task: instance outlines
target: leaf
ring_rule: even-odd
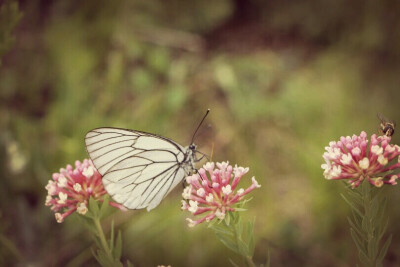
[[[223,235],[216,233],[217,238],[227,247],[233,251],[239,254],[240,254],[240,251],[239,251],[237,246],[236,246],[235,242],[232,241],[232,239],[230,239]]]
[[[361,251],[365,251],[365,248],[363,243],[357,235],[353,229],[350,229],[351,235],[357,248],[359,252]]]
[[[371,261],[368,257],[363,251],[359,251],[359,257],[362,264],[363,262],[363,266],[373,266],[373,265]]]
[[[387,217],[385,221],[385,222],[380,225],[384,225],[380,227],[378,235],[378,240],[381,240],[387,229],[389,221]]]
[[[122,253],[122,236],[121,231],[118,231],[117,240],[116,238],[115,247],[113,251],[112,250],[113,255],[116,260],[120,260]]]
[[[99,207],[97,201],[92,197],[90,197],[89,202],[89,209],[91,213],[92,213],[95,218],[98,218],[99,216]]]
[[[381,250],[377,259],[377,263],[381,263],[382,264],[384,258],[391,243],[392,239],[392,234],[391,234],[386,241],[383,246]]]
[[[101,218],[105,217],[105,216],[107,213],[109,206],[109,197],[110,196],[106,195],[104,196],[104,200],[102,204],[101,205],[99,213],[99,217]]]
[[[249,220],[247,224],[246,235],[247,235],[249,240],[248,239],[249,247],[249,256],[251,256],[251,258],[254,254],[255,245],[254,236],[254,218],[253,221],[251,221]]]
[[[226,228],[214,225],[213,227],[212,225],[212,229],[217,233],[217,232],[221,234],[230,235],[228,236],[233,236],[234,234]]]
[[[265,267],[270,267],[270,251],[268,247],[267,249],[267,257]]]
[[[368,255],[369,255],[371,259],[375,259],[377,254],[377,244],[376,237],[374,236],[368,240]]]
[[[342,194],[341,194],[343,198],[346,202],[352,209],[354,211],[360,216],[363,217],[363,215],[359,209],[352,203]]]
[[[235,263],[232,259],[229,259],[229,262],[235,267],[241,267]]]
[[[114,220],[112,220],[111,225],[111,230],[109,243],[110,251],[113,251],[114,247]]]
[[[351,229],[352,229],[360,236],[364,235],[363,234],[354,223],[348,216],[347,218],[349,223],[351,227]]]

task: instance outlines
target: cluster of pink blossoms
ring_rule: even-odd
[[[235,211],[234,204],[244,199],[244,196],[256,188],[260,187],[254,177],[252,179],[252,184],[246,189],[241,188],[235,192],[234,192],[242,176],[248,172],[249,168],[238,167],[236,166],[233,168],[228,162],[216,163],[218,169],[215,169],[215,164],[212,162],[208,162],[195,174],[186,178],[188,185],[184,190],[182,195],[185,200],[182,200],[182,210],[187,210],[194,215],[197,215],[207,213],[205,216],[195,221],[187,217],[188,225],[192,227],[205,221],[209,222],[216,217],[222,221],[225,217],[227,211]]]
[[[353,188],[358,187],[365,178],[373,185],[380,188],[384,183],[393,185],[397,184],[396,180],[399,178],[400,162],[400,146],[389,144],[391,138],[387,136],[379,136],[372,134],[370,144],[366,134],[363,130],[359,136],[354,135],[340,138],[340,141],[334,142],[330,142],[323,156],[327,164],[320,165],[324,171],[325,178],[330,180],[347,179]]]
[[[102,201],[106,192],[102,183],[101,176],[95,168],[93,164],[90,160],[85,159],[81,164],[80,160],[75,162],[75,170],[71,165],[67,165],[65,169],[61,168],[59,173],[54,173],[52,177],[53,179],[49,181],[45,188],[48,192],[45,203],[46,206],[51,206],[51,210],[55,211],[55,217],[58,223],[62,223],[66,217],[76,211],[80,214],[84,215],[88,210],[88,204],[90,197],[92,197],[97,200]],[[121,205],[114,202],[109,202],[110,205],[125,211],[127,209]]]

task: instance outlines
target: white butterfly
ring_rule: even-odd
[[[86,148],[88,153],[96,168],[102,176],[103,184],[106,190],[112,197],[115,201],[123,205],[129,209],[140,209],[145,208],[149,211],[159,205],[163,198],[179,183],[187,176],[196,171],[195,167],[195,163],[201,160],[196,158],[196,147],[193,143],[194,136],[207,115],[209,111],[208,109],[206,114],[203,118],[193,136],[191,145],[184,147],[173,141],[167,138],[157,135],[140,131],[107,127],[94,129],[87,133],[85,138]]]

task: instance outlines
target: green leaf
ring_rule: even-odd
[[[353,229],[359,236],[363,236],[363,234],[354,223],[348,216],[347,218],[349,223],[351,227],[351,229]]]
[[[270,251],[268,247],[267,249],[267,257],[265,267],[270,267]]]
[[[240,254],[240,251],[239,251],[237,246],[236,246],[235,242],[223,235],[216,233],[217,238],[227,247],[233,251],[239,254]]]
[[[386,241],[383,246],[381,250],[377,259],[377,263],[382,263],[384,258],[391,243],[392,239],[392,234],[391,234]]]
[[[371,261],[368,257],[363,251],[359,251],[359,256],[360,260],[364,267],[365,266],[373,266],[372,262]]]
[[[374,259],[376,258],[377,252],[377,244],[376,237],[371,237],[369,241],[368,242],[368,254],[370,257],[368,258]]]
[[[251,222],[250,219],[247,224],[246,231],[246,236],[247,234],[249,241],[248,239],[249,246],[248,244],[249,250],[249,256],[253,257],[252,256],[254,255],[255,244],[254,237],[254,218]]]
[[[363,243],[357,235],[353,229],[350,229],[351,235],[357,248],[359,252],[361,251],[365,251],[365,248]]]
[[[235,267],[241,267],[235,263],[232,259],[229,259],[229,262]]]
[[[104,200],[102,204],[101,205],[99,213],[99,217],[101,218],[105,217],[109,208],[109,197],[110,196],[106,195],[104,196]]]
[[[92,197],[90,197],[89,202],[89,209],[91,213],[92,213],[95,218],[98,218],[99,216],[99,207],[97,201]]]
[[[381,224],[381,226],[378,233],[378,240],[381,240],[387,229],[389,221],[387,217],[385,221],[385,222]]]
[[[113,251],[114,247],[114,220],[112,220],[111,225],[111,230],[109,243],[110,251]]]
[[[238,236],[241,237],[243,232],[243,224],[241,220],[241,218],[239,218],[238,222],[235,224],[236,230]]]
[[[356,225],[358,229],[361,229],[362,220],[362,216],[361,218],[357,213],[352,211],[353,219],[354,224]]]
[[[113,255],[116,260],[120,260],[122,253],[122,236],[121,231],[118,231],[117,239],[116,240],[115,244],[115,248],[112,253],[113,253]]]
[[[215,225],[211,227],[216,233],[224,234],[229,236],[233,236],[234,235],[233,232],[231,232],[229,228],[219,226]]]
[[[346,202],[352,209],[354,211],[360,216],[363,217],[363,215],[361,211],[352,203],[342,194],[341,195]]]

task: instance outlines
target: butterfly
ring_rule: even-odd
[[[187,176],[196,171],[195,163],[201,160],[206,155],[196,150],[196,146],[193,142],[196,134],[210,110],[208,109],[197,128],[192,138],[191,145],[184,147],[168,138],[159,135],[141,131],[108,127],[94,129],[88,132],[85,137],[86,149],[95,167],[102,176],[102,182],[108,194],[117,202],[129,209],[138,209],[147,208],[148,211],[157,207],[170,191]],[[200,153],[203,157],[197,158],[196,153]]]
[[[383,134],[390,137],[394,134],[394,131],[396,124],[394,121],[388,119],[384,116],[383,115],[378,113],[377,115],[380,121],[380,129]]]

